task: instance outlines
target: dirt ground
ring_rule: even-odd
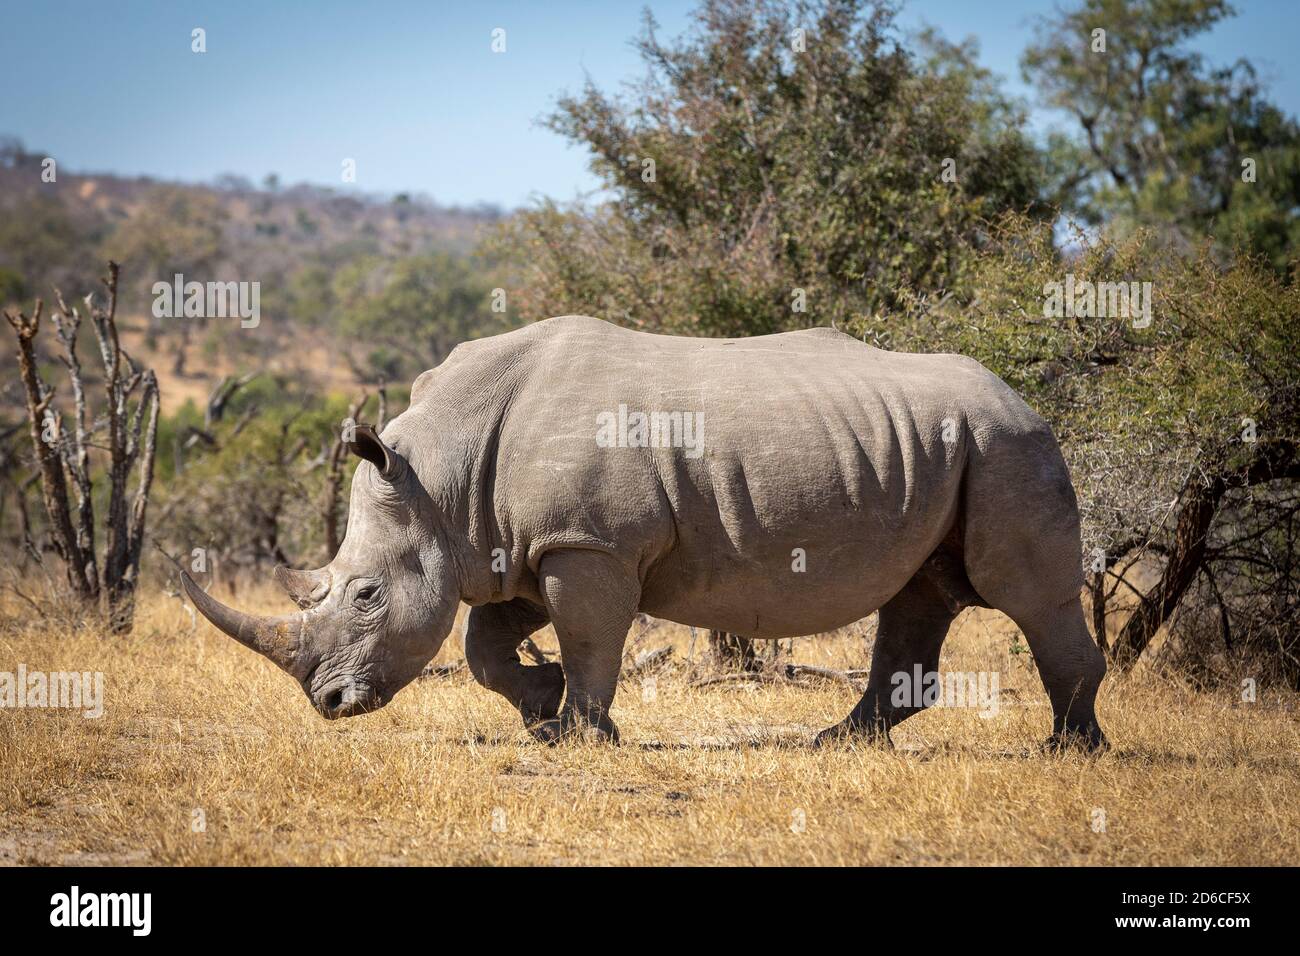
[[[809,677],[794,683],[732,682],[694,686],[711,672],[704,633],[657,621],[633,627],[628,656],[670,645],[673,653],[662,667],[624,679],[614,711],[624,739],[620,748],[578,742],[546,750],[530,740],[506,702],[474,684],[465,670],[417,681],[381,712],[331,724],[319,718],[291,678],[189,615],[179,601],[161,594],[146,601],[134,636],[114,639],[82,629],[12,623],[0,636],[0,671],[98,671],[104,674],[104,714],[96,720],[61,709],[0,709],[0,864],[1295,864],[1300,858],[1300,713],[1296,694],[1264,690],[1249,704],[1234,689],[1202,694],[1150,673],[1107,678],[1097,709],[1114,747],[1105,756],[1041,755],[1036,746],[1049,732],[1050,712],[1025,644],[1011,624],[993,612],[966,611],[945,647],[941,671],[997,672],[1001,690],[997,714],[955,707],[933,708],[894,730],[895,749],[852,744],[819,751],[807,746],[814,731],[842,718],[859,696],[846,684]],[[782,660],[837,669],[866,667],[873,625],[871,619],[831,636],[798,639]],[[463,655],[456,630],[438,660],[453,663]],[[268,592],[252,607],[285,607]]]

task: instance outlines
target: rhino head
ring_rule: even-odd
[[[442,516],[405,457],[383,442],[369,426],[357,426],[349,450],[363,459],[353,478],[347,533],[336,557],[324,568],[306,572],[277,567],[273,575],[301,610],[296,615],[266,616],[243,613],[214,600],[183,572],[183,587],[195,607],[218,629],[263,655],[299,681],[318,713],[330,720],[381,708],[435,656],[453,625],[461,592]]]

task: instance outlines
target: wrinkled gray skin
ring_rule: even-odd
[[[818,742],[856,735],[886,740],[889,728],[921,708],[893,706],[891,674],[937,670],[942,640],[960,608],[974,604],[1003,610],[1023,630],[1054,708],[1053,744],[1104,745],[1093,707],[1105,661],[1085,626],[1079,598],[1082,580],[1078,514],[1068,471],[1050,429],[1011,389],[973,360],[957,356],[886,353],[826,328],[738,340],[669,337],[630,331],[590,317],[567,316],[459,346],[443,364],[416,379],[409,409],[377,435],[360,427],[351,449],[364,459],[354,478],[346,539],[334,561],[317,572],[276,571],[301,613],[280,618],[245,615],[216,603],[186,577],[186,592],[210,621],[292,673],[324,717],[347,716],[380,707],[422,671],[449,633],[459,601],[471,605],[464,636],[473,677],[517,706],[534,737],[549,742],[577,731],[617,739],[610,715],[626,634],[637,611],[689,625],[771,639],[829,631],[881,611],[867,690],[848,718],[819,735]],[[703,412],[703,454],[692,458],[687,448],[598,447],[598,414],[630,410]],[[521,639],[548,623],[556,629],[564,665],[524,666],[515,652]],[[806,571],[796,570],[795,548],[806,556]]]

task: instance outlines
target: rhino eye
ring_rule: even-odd
[[[371,584],[362,588],[357,592],[356,599],[359,602],[367,602],[371,600],[377,592],[377,588]]]

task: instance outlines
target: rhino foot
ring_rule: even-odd
[[[528,684],[523,697],[518,706],[526,728],[541,722],[555,718],[559,712],[566,684],[562,665],[554,662],[526,667],[521,670],[528,677]]]
[[[580,740],[593,743],[619,743],[619,734],[616,726],[606,717],[598,724],[589,723],[567,714],[531,725],[527,728],[530,735],[536,740],[549,746],[553,746],[564,740]]]
[[[847,719],[835,725],[819,732],[813,740],[813,747],[818,748],[852,742],[858,742],[878,745],[887,748],[893,747],[887,728],[875,723],[864,724]]]
[[[1055,732],[1043,742],[1040,749],[1043,753],[1052,754],[1076,750],[1096,754],[1104,753],[1111,748],[1109,742],[1098,726],[1094,723],[1085,729],[1071,729]]]

